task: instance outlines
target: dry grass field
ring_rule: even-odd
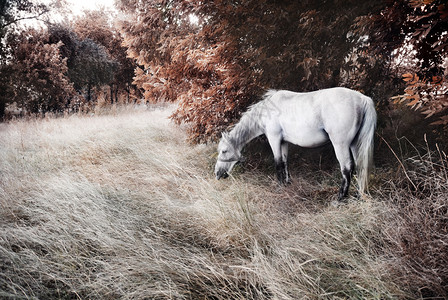
[[[383,170],[376,175],[372,185],[372,198],[361,200],[350,198],[346,204],[337,206],[331,204],[339,184],[337,165],[332,178],[319,169],[313,177],[291,169],[295,179],[291,186],[280,187],[270,174],[259,168],[237,173],[229,179],[216,181],[213,175],[216,145],[190,145],[183,130],[169,121],[171,106],[147,110],[124,109],[94,116],[72,116],[39,120],[16,121],[0,125],[0,299],[409,299],[446,297],[447,277],[446,263],[447,237],[447,166],[439,163],[436,167],[419,158],[413,162],[424,174],[408,170],[409,181],[395,171]]]

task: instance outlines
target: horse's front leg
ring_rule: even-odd
[[[290,184],[291,183],[290,176],[288,169],[287,163],[288,153],[288,143],[284,141],[282,141],[281,144],[281,151],[282,161],[284,165],[285,182],[286,184]]]
[[[285,146],[282,145],[282,139],[280,135],[268,135],[267,133],[267,137],[272,150],[274,156],[274,160],[276,169],[277,177],[280,183],[285,184],[289,182],[289,178],[286,165],[286,160],[284,160],[284,156],[282,154],[282,148],[285,149]]]

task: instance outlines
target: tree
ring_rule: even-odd
[[[49,6],[44,4],[36,4],[28,0],[0,0],[0,74],[1,78],[7,78],[11,72],[11,68],[8,64],[8,58],[10,55],[10,48],[7,43],[8,34],[15,34],[16,32],[17,23],[23,20],[30,19],[35,19],[40,17],[49,12]],[[0,82],[0,104],[0,120],[3,119],[4,111],[8,100],[5,96],[8,92],[9,88],[6,80],[2,79]]]
[[[435,115],[439,116],[439,120],[433,123],[448,126],[448,117],[446,113],[448,106],[448,72],[447,68],[448,34],[448,4],[443,0],[414,0],[410,1],[403,0],[389,2],[379,14],[375,14],[359,22],[362,34],[369,34],[369,42],[366,48],[373,54],[384,56],[394,56],[393,67],[405,83],[404,94],[394,97],[396,102],[404,102],[415,109],[419,110],[428,117]]]
[[[118,67],[118,63],[110,56],[105,47],[89,38],[81,39],[78,36],[72,29],[70,25],[57,24],[49,28],[50,36],[50,40],[53,44],[62,42],[61,51],[61,56],[67,59],[68,72],[68,76],[73,83],[76,90],[80,93],[85,89],[87,93],[87,99],[89,102],[92,98],[92,88],[110,84],[114,78],[114,74]]]
[[[193,140],[200,141],[215,137],[237,119],[246,107],[257,100],[265,88],[285,88],[298,91],[305,91],[338,85],[344,82],[342,68],[346,63],[346,58],[356,43],[347,38],[357,17],[379,10],[381,1],[360,2],[356,1],[269,1],[265,0],[231,1],[191,1],[187,0],[167,1],[150,1],[122,0],[118,2],[122,9],[130,14],[129,21],[123,24],[124,42],[128,49],[128,54],[141,66],[136,70],[135,83],[145,91],[145,98],[153,100],[179,101],[179,107],[172,117],[178,122],[186,122],[191,125],[190,135]],[[191,16],[197,17],[198,22],[191,22]]]
[[[10,48],[10,57],[7,63],[2,70],[4,88],[4,92],[1,97],[1,101],[10,103],[15,102],[20,106],[25,108],[32,113],[40,113],[50,111],[60,111],[64,109],[69,99],[74,93],[73,87],[67,76],[67,67],[66,60],[60,56],[59,49],[62,43],[52,44],[48,43],[48,36],[46,32],[33,29],[28,29],[16,35],[10,34],[7,42]]]
[[[0,37],[4,38],[7,28],[15,24],[16,24],[20,21],[30,19],[36,19],[48,13],[50,9],[50,5],[48,5],[41,3],[36,3],[32,1],[28,0],[0,0]]]
[[[70,78],[74,83],[76,89],[80,90],[86,87],[87,91],[87,100],[90,101],[92,88],[110,84],[113,80],[114,72],[117,67],[117,63],[112,59],[109,56],[105,48],[90,39],[85,39],[80,41],[76,49],[76,55],[73,60],[71,68],[69,70],[68,74]]]
[[[126,48],[122,45],[123,39],[121,32],[117,29],[117,24],[114,20],[114,14],[103,10],[96,10],[94,11],[84,11],[83,15],[76,18],[73,22],[73,29],[79,37],[81,39],[90,39],[103,46],[104,46],[111,58],[117,62],[117,67],[114,73],[114,78],[112,82],[110,82],[110,94],[111,102],[118,101],[118,94],[120,91],[126,93],[129,101],[131,91],[136,87],[132,85],[134,73],[136,66],[134,61],[127,57]]]

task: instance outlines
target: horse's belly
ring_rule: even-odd
[[[283,134],[286,141],[297,145],[303,147],[311,148],[320,146],[326,144],[329,140],[328,134],[322,129],[320,130],[301,130],[301,132],[284,132]]]

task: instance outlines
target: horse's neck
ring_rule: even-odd
[[[263,133],[263,126],[261,125],[261,121],[258,116],[254,116],[252,111],[252,113],[246,114],[242,117],[241,121],[237,124],[229,134],[233,140],[234,146],[240,150],[249,142]]]

